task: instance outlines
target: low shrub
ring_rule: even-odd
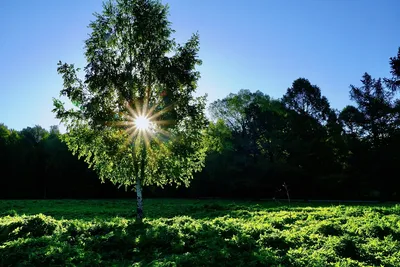
[[[398,211],[392,207],[356,206],[307,207],[301,206],[281,209],[266,204],[217,202],[213,204],[209,202],[195,201],[155,200],[145,207],[148,214],[159,214],[159,217],[149,217],[140,224],[131,217],[120,217],[133,207],[126,205],[126,210],[118,208],[113,212],[113,207],[119,207],[114,201],[113,205],[106,202],[101,205],[105,209],[98,213],[93,213],[90,200],[86,212],[80,213],[80,217],[72,218],[73,206],[66,210],[67,218],[53,217],[41,214],[25,215],[19,210],[4,213],[0,218],[0,266],[400,266],[399,215],[381,210]],[[19,206],[26,210],[30,204],[33,210],[39,209],[36,205],[45,205],[43,201]],[[59,215],[56,205],[67,205],[62,200],[50,208]],[[85,202],[81,200],[75,210],[86,210],[82,206]],[[185,207],[181,213],[180,205]]]

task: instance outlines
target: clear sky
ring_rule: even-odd
[[[259,90],[276,98],[281,97],[296,78],[303,77],[318,85],[333,107],[340,109],[349,103],[349,84],[358,85],[363,72],[368,72],[375,77],[389,76],[389,57],[395,56],[400,45],[400,0],[196,0],[164,0],[170,7],[170,19],[176,32],[175,37],[181,42],[189,38],[192,32],[199,31],[201,39],[200,57],[204,63],[199,69],[202,75],[199,85],[199,94],[207,93],[210,101],[225,97],[229,93],[242,89]],[[53,96],[57,98],[63,82],[56,72],[58,60],[74,64],[78,67],[84,67],[83,45],[89,31],[87,25],[93,19],[92,12],[101,11],[101,0],[41,0],[37,1],[17,0],[3,0],[0,6],[0,121],[10,127],[17,130],[38,124],[46,128],[58,123],[51,112]]]

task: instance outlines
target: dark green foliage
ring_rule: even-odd
[[[22,238],[35,238],[45,236],[52,235],[57,226],[57,222],[53,219],[40,214],[33,216],[20,220],[14,221],[6,225],[2,225],[0,233],[0,240],[3,242],[15,239]],[[15,215],[14,218],[18,218]]]
[[[365,72],[361,81],[362,87],[351,86],[350,96],[357,106],[347,106],[341,113],[339,117],[344,126],[345,138],[348,148],[349,153],[347,158],[348,164],[347,171],[355,183],[362,183],[362,187],[380,192],[380,199],[391,199],[397,194],[398,180],[392,178],[389,174],[399,173],[398,164],[400,159],[397,152],[399,148],[400,110],[399,101],[395,90],[396,88],[389,84],[387,79],[383,83],[381,79],[375,79]],[[394,68],[391,74],[395,75]],[[394,63],[396,59],[391,59]]]
[[[6,211],[2,212],[1,211],[0,216],[16,216],[18,215],[16,211],[14,210],[8,210]]]
[[[342,179],[344,143],[341,133],[342,129],[337,117],[336,112],[330,109],[327,99],[322,96],[319,88],[310,84],[307,79],[297,79],[282,100],[275,100],[260,92],[252,93],[247,90],[242,90],[237,94],[231,94],[224,99],[216,101],[211,104],[211,114],[220,120],[215,125],[211,123],[209,135],[213,136],[217,143],[226,145],[209,155],[206,164],[205,174],[210,173],[208,177],[213,186],[221,189],[210,193],[216,196],[227,196],[234,197],[241,196],[257,198],[265,197],[288,198],[288,192],[295,198],[311,198],[332,197],[327,195],[332,185],[325,182],[336,183],[335,175]],[[222,130],[227,128],[231,130],[231,134],[221,134]],[[289,186],[284,189],[283,184]]]
[[[328,236],[330,235],[335,236],[340,236],[343,232],[340,225],[338,223],[334,223],[328,222],[330,223],[323,223],[317,228],[317,232],[323,235]]]
[[[189,201],[177,200],[147,200],[148,215],[142,224],[136,223],[132,216],[121,216],[120,214],[131,214],[131,201],[79,201],[75,200],[55,201],[47,200],[38,202],[26,201],[4,201],[0,203],[0,209],[5,210],[15,209],[20,216],[0,216],[0,266],[61,266],[242,266],[400,266],[400,241],[397,236],[400,210],[399,206],[312,206],[301,205],[283,206],[270,202]],[[32,215],[40,212],[54,214],[54,218],[40,214]]]
[[[361,87],[351,86],[350,96],[356,105],[345,107],[341,112],[331,109],[327,98],[322,95],[320,88],[304,78],[296,79],[281,100],[274,100],[258,91],[253,93],[248,90],[242,90],[210,105],[210,113],[217,120],[215,124],[211,124],[209,134],[214,140],[215,151],[208,156],[205,169],[199,178],[213,189],[201,189],[209,196],[264,198],[273,198],[336,199],[359,199],[398,200],[399,179],[394,179],[394,175],[399,172],[400,160],[397,152],[400,147],[400,106],[397,92],[399,76],[397,71],[399,59],[399,55],[390,59],[393,77],[389,79],[374,79],[366,73],[363,77]]]
[[[283,97],[282,101],[289,109],[294,111],[301,116],[310,117],[317,120],[321,122],[326,121],[330,112],[330,107],[327,98],[321,95],[321,91],[319,87],[310,83],[307,79],[303,78],[299,78],[293,82],[292,87],[288,89],[286,93]]]
[[[341,237],[339,241],[334,248],[334,251],[341,257],[346,258],[350,258],[354,260],[358,260],[359,258],[359,252],[357,246],[358,241],[354,238],[348,235],[346,235]]]
[[[28,127],[19,132],[14,130],[10,130],[5,125],[0,125],[0,165],[2,172],[0,176],[0,198],[71,198],[78,197],[82,198],[111,197],[122,197],[133,196],[132,192],[126,192],[122,189],[113,188],[110,183],[103,184],[99,183],[97,175],[92,171],[87,168],[87,164],[73,156],[66,146],[60,139],[59,131],[57,126],[52,126],[49,132],[38,125],[32,128]],[[7,211],[0,211],[2,213]]]
[[[237,94],[230,94],[225,98],[210,104],[210,113],[215,120],[209,123],[204,136],[204,143],[209,149],[205,161],[205,168],[195,175],[190,188],[175,188],[168,184],[161,189],[156,189],[160,177],[169,172],[191,174],[184,166],[194,164],[200,168],[202,161],[176,160],[169,161],[162,152],[152,159],[162,159],[160,169],[154,168],[154,172],[146,176],[157,184],[144,188],[144,195],[151,197],[219,197],[261,199],[267,198],[284,199],[310,199],[400,200],[400,180],[396,177],[400,170],[400,107],[396,83],[399,79],[398,70],[399,55],[390,58],[392,78],[375,79],[365,72],[359,85],[351,87],[350,96],[354,103],[346,107],[340,112],[331,108],[328,101],[323,95],[320,88],[304,78],[296,79],[281,99],[274,99],[259,91],[240,90]],[[109,181],[102,185],[97,181],[98,175],[87,168],[87,164],[74,158],[61,141],[66,135],[61,134],[55,126],[49,132],[38,126],[26,128],[19,132],[0,124],[0,166],[4,175],[0,175],[0,198],[85,198],[132,197],[134,192],[111,188]],[[194,151],[178,145],[172,149],[179,154]],[[106,171],[118,171],[112,160]],[[165,176],[161,183],[174,178]],[[184,184],[190,180],[179,180],[175,181]],[[201,157],[205,157],[206,150],[202,150]],[[120,178],[127,177],[122,171]],[[211,207],[203,207],[211,212]],[[113,150],[116,143],[111,142]],[[128,183],[134,181],[129,178]]]

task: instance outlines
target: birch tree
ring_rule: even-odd
[[[172,36],[174,32],[168,19],[168,7],[155,0],[117,0],[104,3],[102,13],[95,14],[95,20],[90,23],[91,32],[85,43],[85,55],[87,64],[82,71],[71,64],[59,62],[58,73],[63,77],[63,88],[60,95],[73,103],[75,107],[68,109],[61,99],[53,99],[55,115],[67,126],[67,134],[63,135],[63,140],[72,152],[85,159],[89,166],[96,170],[102,181],[109,180],[117,185],[135,189],[137,193],[137,220],[143,220],[142,186],[151,185],[163,186],[169,184],[189,186],[193,173],[201,170],[204,164],[206,148],[203,132],[207,122],[204,111],[206,98],[194,96],[200,75],[196,68],[202,61],[198,58],[199,44],[199,36],[195,33],[185,44],[178,44]],[[84,73],[84,78],[80,79],[80,73]]]

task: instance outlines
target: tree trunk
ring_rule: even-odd
[[[141,222],[143,218],[143,203],[142,192],[141,179],[138,177],[136,177],[136,184],[137,202],[137,218],[138,222]]]
[[[142,184],[140,183],[145,180],[145,171],[146,159],[147,153],[145,144],[143,142],[142,151],[141,160],[140,171],[140,175],[136,178],[136,182],[137,202],[137,222],[141,222],[144,216],[143,209]]]

